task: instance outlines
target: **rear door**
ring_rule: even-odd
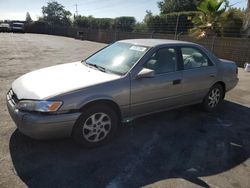
[[[196,47],[188,46],[182,46],[184,47],[180,47],[181,54],[181,58],[183,63],[183,78],[182,82],[183,86],[183,93],[186,97],[184,102],[187,103],[191,103],[199,101],[201,101],[214,83],[217,72],[217,70],[216,66],[208,57],[202,50]]]

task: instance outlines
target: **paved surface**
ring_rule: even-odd
[[[103,44],[77,40],[61,37],[42,35],[20,34],[0,34],[0,187],[106,187],[110,188],[123,187],[210,187],[250,187],[250,73],[246,73],[240,70],[240,84],[228,94],[224,103],[216,112],[209,114],[200,111],[198,106],[183,108],[141,118],[122,128],[116,138],[110,143],[102,147],[90,150],[80,149],[69,139],[46,141],[37,141],[24,136],[17,131],[13,122],[8,115],[5,102],[5,95],[13,80],[26,72],[51,65],[77,61],[105,45]]]

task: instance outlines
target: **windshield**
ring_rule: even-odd
[[[95,54],[87,59],[86,59],[85,63],[91,65],[96,65],[94,66],[103,68],[103,70],[111,72],[122,75],[126,74],[139,59],[147,52],[148,48],[148,47],[134,45],[127,43],[117,42],[100,51]]]

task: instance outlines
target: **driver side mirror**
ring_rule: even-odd
[[[155,75],[155,71],[151,69],[144,68],[137,74],[137,78],[153,78]]]

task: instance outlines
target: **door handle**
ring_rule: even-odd
[[[215,75],[213,74],[211,74],[210,77],[215,77]]]
[[[181,79],[178,79],[173,81],[173,85],[176,85],[181,83]]]

